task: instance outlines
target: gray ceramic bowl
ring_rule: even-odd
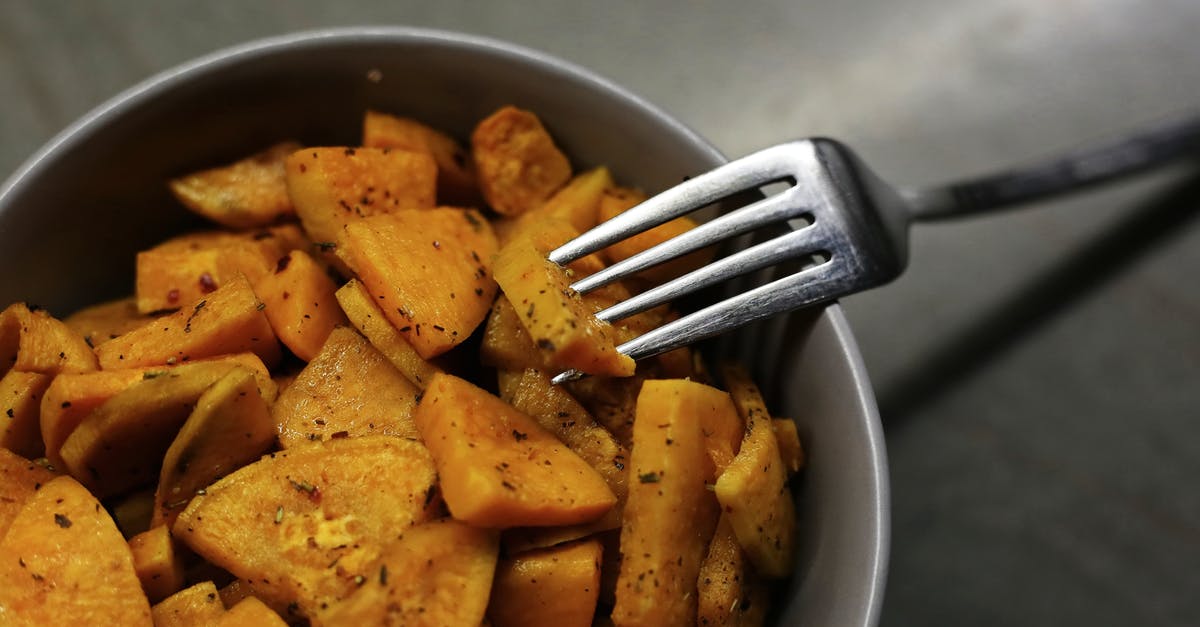
[[[41,304],[61,316],[87,303],[131,293],[134,253],[176,231],[200,224],[173,203],[163,185],[168,177],[235,158],[284,137],[315,144],[356,142],[361,115],[367,107],[409,115],[466,137],[473,124],[501,105],[514,104],[537,112],[577,166],[607,164],[618,180],[653,192],[725,161],[710,144],[655,107],[581,67],[513,45],[453,33],[401,28],[356,28],[303,33],[260,41],[215,53],[152,78],[106,102],[54,138],[4,184],[0,200],[0,305],[20,300]],[[800,552],[779,625],[875,625],[884,588],[889,530],[886,457],[874,399],[854,340],[838,305],[745,333],[738,340],[759,356],[754,369],[768,384],[775,413],[797,418],[811,458],[800,487]]]

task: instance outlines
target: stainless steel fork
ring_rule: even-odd
[[[908,261],[908,226],[915,222],[961,217],[1039,200],[1102,183],[1200,153],[1200,117],[1191,117],[1148,128],[1114,141],[1091,146],[1049,160],[984,177],[924,190],[895,189],[878,178],[845,145],[821,137],[776,145],[694,177],[601,224],[551,252],[548,259],[562,265],[655,226],[741,193],[784,181],[788,188],[714,218],[683,234],[573,283],[572,289],[584,293],[695,250],[771,225],[804,219],[806,223],[779,236],[730,255],[594,314],[611,323],[731,278],[794,259],[816,255],[819,261],[794,273],[713,304],[650,331],[617,347],[618,352],[640,359],[678,348],[776,314],[835,299],[890,282],[901,274]],[[579,377],[572,371],[558,375],[556,383]]]

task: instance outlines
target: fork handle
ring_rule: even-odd
[[[923,190],[902,190],[901,194],[908,201],[913,219],[917,221],[935,220],[959,217],[1049,198],[1134,174],[1186,157],[1200,155],[1200,117],[1189,117],[1157,124],[1121,138],[1089,146],[1046,161],[1018,167],[1004,172]]]

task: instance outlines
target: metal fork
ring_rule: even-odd
[[[548,258],[560,266],[675,218],[736,195],[781,182],[789,183],[786,189],[712,219],[683,234],[572,283],[571,288],[582,294],[682,255],[767,226],[806,218],[807,224],[733,254],[595,313],[596,317],[611,323],[734,277],[794,259],[818,255],[819,262],[665,324],[617,347],[618,351],[637,360],[684,346],[769,316],[825,302],[887,283],[901,275],[908,261],[908,228],[911,223],[966,216],[1039,200],[1102,183],[1200,153],[1200,117],[1191,117],[1154,126],[1118,139],[989,176],[922,190],[897,189],[880,180],[849,148],[831,139],[816,138],[783,143],[743,157],[686,181],[601,224],[549,253]],[[583,376],[570,370],[554,378],[559,383]]]

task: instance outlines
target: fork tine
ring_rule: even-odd
[[[683,182],[651,198],[639,205],[599,225],[551,252],[547,258],[559,265],[563,265],[648,229],[723,199],[735,193],[774,182],[787,177],[790,171],[790,145],[785,144],[771,147],[736,160]]]
[[[727,279],[772,265],[780,261],[817,251],[813,245],[819,238],[818,224],[814,223],[743,250],[613,305],[595,314],[597,318],[609,322],[622,319]]]
[[[800,205],[799,188],[794,187],[701,224],[686,232],[605,268],[572,284],[571,288],[582,294],[679,256],[755,229],[764,225],[792,218],[804,213],[808,210]]]

